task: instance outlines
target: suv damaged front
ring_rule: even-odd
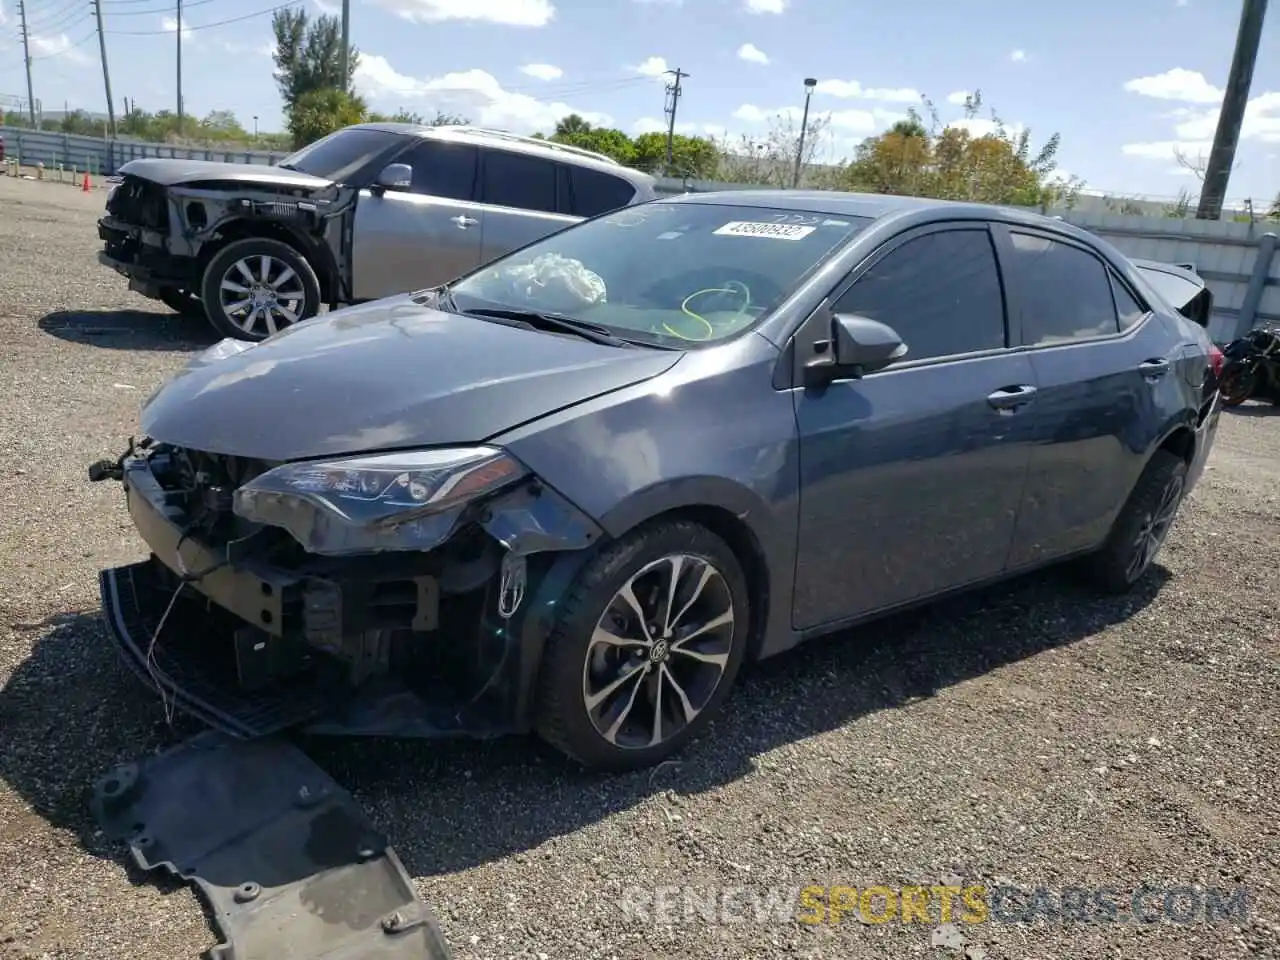
[[[108,195],[105,214],[98,222],[99,238],[105,242],[98,261],[129,278],[129,289],[154,299],[164,299],[167,291],[198,291],[209,254],[225,241],[249,235],[277,236],[301,247],[317,265],[318,275],[331,278],[345,278],[349,253],[344,244],[346,212],[353,209],[356,192],[332,180],[283,166],[252,165],[171,159],[149,158],[131,161],[119,169],[120,181]],[[343,291],[329,290],[331,296]]]
[[[149,399],[142,412],[143,439],[130,442],[122,457],[93,465],[89,479],[120,481],[133,523],[151,554],[147,560],[100,573],[104,616],[125,662],[169,704],[237,737],[256,737],[298,725],[317,732],[402,736],[491,735],[528,730],[526,693],[549,616],[589,546],[603,536],[598,525],[488,437],[574,403],[659,375],[679,358],[669,351],[621,349],[433,310],[423,294],[378,301],[292,327],[257,345],[226,339],[205,352]],[[483,400],[466,388],[481,378],[487,386]]]

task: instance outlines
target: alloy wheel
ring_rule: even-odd
[[[236,261],[225,272],[220,283],[220,299],[224,314],[238,327],[252,335],[265,334],[269,336],[299,320],[304,314],[306,295],[302,279],[288,264],[269,255],[252,255]]]
[[[735,640],[734,599],[725,576],[706,558],[675,553],[649,563],[627,580],[606,606],[595,627],[587,647],[583,676],[584,707],[597,733],[610,744],[621,749],[647,749],[671,739],[694,722],[710,702],[724,676]]]
[[[1126,572],[1131,582],[1137,579],[1154,559],[1163,544],[1177,512],[1184,487],[1184,478],[1180,475],[1170,478],[1155,509],[1145,516],[1133,543],[1132,558]]]

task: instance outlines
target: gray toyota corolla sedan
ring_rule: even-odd
[[[342,309],[255,344],[223,340],[152,396],[142,411],[143,438],[90,476],[119,479],[150,559],[101,574],[104,610],[126,661],[171,704],[243,738],[297,726],[317,732],[404,736],[487,735],[532,730],[586,765],[617,769],[651,764],[677,751],[724,701],[742,664],[871,617],[1069,558],[1081,558],[1104,590],[1125,591],[1146,572],[1208,457],[1217,423],[1213,349],[1205,329],[1180,314],[1110,245],[1059,220],[993,207],[878,196],[765,191],[682,196],[626,209],[573,226],[439,288]]]

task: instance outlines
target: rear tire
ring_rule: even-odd
[[[1241,366],[1224,371],[1220,382],[1219,389],[1222,404],[1226,407],[1236,407],[1247,401],[1254,393],[1257,383],[1257,375],[1255,371]]]
[[[233,241],[212,257],[205,270],[201,286],[201,296],[209,321],[223,336],[254,342],[261,341],[279,330],[316,315],[320,306],[320,285],[314,269],[294,247],[278,240],[257,237]]]
[[[1158,450],[1149,461],[1117,519],[1103,548],[1086,562],[1090,577],[1099,588],[1108,593],[1121,594],[1129,592],[1146,574],[1162,547],[1179,509],[1185,490],[1188,465],[1181,457],[1164,450]]]
[[[749,636],[750,609],[746,580],[736,556],[723,540],[700,525],[686,521],[657,520],[610,545],[588,563],[559,605],[559,617],[544,649],[537,690],[535,727],[540,737],[589,768],[617,771],[643,768],[667,759],[702,731],[729,692],[743,660]]]

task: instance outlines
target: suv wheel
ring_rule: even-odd
[[[536,728],[542,738],[585,765],[598,769],[625,770],[649,766],[669,757],[703,729],[729,691],[742,662],[747,641],[750,615],[745,576],[731,548],[707,529],[687,521],[659,521],[639,529],[609,547],[588,563],[562,603],[541,664],[536,710]]]
[[[280,241],[264,238],[248,238],[230,243],[212,258],[205,269],[200,294],[210,321],[223,336],[250,341],[260,341],[286,327],[315,315],[319,310],[320,292],[318,279],[310,264],[291,246]]]

